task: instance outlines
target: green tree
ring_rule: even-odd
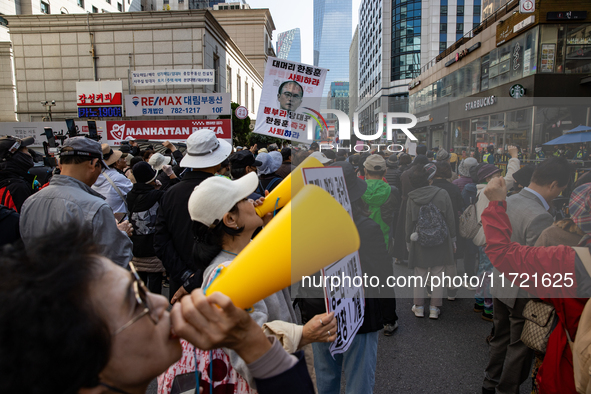
[[[222,119],[232,119],[232,137],[234,146],[247,146],[249,143],[249,135],[251,134],[250,127],[251,120],[249,116],[244,119],[240,119],[235,116],[235,110],[240,106],[238,103],[232,102],[231,105],[231,115],[222,115],[217,118]]]
[[[277,143],[279,147],[283,141],[281,139],[253,133],[250,128],[251,124],[251,119],[248,117],[244,119],[240,119],[235,116],[235,111],[240,105],[232,101],[231,106],[231,115],[222,115],[217,118],[222,119],[232,119],[232,137],[234,146],[247,146],[249,147],[257,143],[259,148],[266,146],[273,143]]]

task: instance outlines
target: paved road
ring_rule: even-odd
[[[411,393],[433,393],[468,394],[480,393],[484,370],[488,360],[488,346],[484,340],[489,333],[493,324],[482,320],[478,314],[473,312],[473,293],[465,289],[460,289],[457,300],[452,302],[444,299],[439,320],[431,320],[427,318],[416,318],[411,311],[412,299],[408,298],[411,292],[399,292],[397,311],[399,318],[399,328],[392,337],[386,337],[380,332],[374,394]],[[521,394],[527,394],[531,386],[531,378],[521,386]],[[395,266],[395,274],[409,274],[410,270],[402,266]],[[148,394],[156,394],[155,386],[151,385]],[[343,394],[346,383],[342,382]],[[459,271],[463,272],[460,264]]]

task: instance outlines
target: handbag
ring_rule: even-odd
[[[542,355],[546,353],[547,345],[549,337],[558,322],[558,318],[554,307],[550,304],[537,300],[530,300],[525,306],[523,313],[525,320],[521,336],[521,341],[527,346]]]

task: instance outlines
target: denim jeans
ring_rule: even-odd
[[[319,394],[340,394],[341,390],[341,372],[344,368],[347,394],[356,394],[361,393],[368,394],[372,394],[375,381],[375,374],[377,359],[378,332],[363,334],[357,334],[353,340],[348,350],[342,354],[336,354],[334,360],[329,352],[330,343],[313,343],[314,359],[314,364],[316,375],[317,386]]]

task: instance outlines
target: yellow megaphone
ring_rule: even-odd
[[[265,199],[263,204],[255,208],[257,214],[261,217],[277,209],[284,207],[304,186],[304,181],[302,171],[303,168],[318,167],[324,167],[319,160],[313,157],[308,157],[298,166],[282,181],[273,189]]]
[[[206,296],[218,291],[228,296],[236,306],[246,310],[257,302],[301,280],[303,276],[311,275],[326,266],[358,250],[360,243],[358,231],[348,212],[328,193],[316,185],[306,185],[284,208],[229,265],[221,270],[206,291]],[[334,238],[338,239],[338,248],[335,244]]]

